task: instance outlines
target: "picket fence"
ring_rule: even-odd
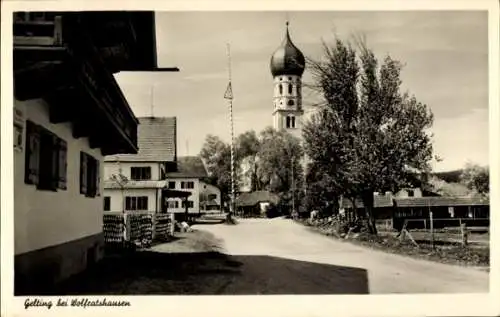
[[[165,240],[172,236],[174,232],[174,227],[173,214],[169,213],[160,213],[160,214],[144,212],[144,213],[131,212],[123,213],[114,213],[110,212],[103,215],[103,226],[104,240],[107,245],[120,245],[129,242],[141,246],[146,246],[152,243],[153,240]]]

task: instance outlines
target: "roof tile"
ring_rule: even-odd
[[[125,161],[135,162],[139,161],[148,162],[161,162],[176,161],[176,117],[139,117],[138,134],[138,145],[139,149],[138,154],[122,154],[106,156],[105,161]]]

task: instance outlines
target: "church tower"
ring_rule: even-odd
[[[270,66],[271,71],[274,81],[274,96],[273,101],[274,105],[273,118],[273,127],[277,130],[285,130],[297,137],[301,138],[302,121],[304,112],[302,108],[302,78],[305,68],[305,58],[301,51],[295,46],[291,40],[288,28],[289,24],[287,20],[286,25],[286,31],[285,36],[281,44],[271,57]]]

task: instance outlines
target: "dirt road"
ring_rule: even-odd
[[[310,232],[307,228],[286,219],[244,219],[237,226],[215,225],[196,225],[194,228],[210,232],[222,241],[224,252],[232,256],[232,262],[239,272],[219,287],[217,293],[222,294],[331,294],[348,293],[352,294],[367,293],[447,293],[488,292],[489,277],[488,273],[471,268],[466,268],[419,260],[368,249]]]

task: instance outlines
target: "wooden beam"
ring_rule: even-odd
[[[78,118],[77,120],[73,122],[72,127],[72,134],[74,138],[78,139],[84,137],[88,137],[91,133],[90,129],[91,123],[90,121],[85,119],[86,118]]]
[[[75,112],[80,105],[80,100],[75,87],[71,87],[67,89],[61,89],[56,91],[50,95],[45,98],[46,102],[49,104],[50,108],[49,118],[51,123],[56,124],[72,121],[76,117]]]

